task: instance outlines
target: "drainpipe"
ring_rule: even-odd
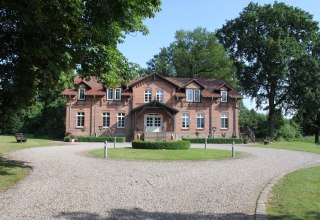
[[[96,99],[95,98],[96,98],[94,94],[94,129],[93,128],[94,132],[94,135],[97,136],[96,131]]]
[[[237,102],[237,98],[235,98],[234,100],[234,104],[233,119],[233,135],[237,135],[236,130],[236,114]]]
[[[209,109],[209,133],[212,138],[212,134],[213,120],[213,112],[212,114],[213,108],[212,109],[213,103],[213,98],[212,96],[212,101],[210,106]]]
[[[68,132],[71,133],[71,110],[72,102],[71,95],[69,95],[70,104],[69,105],[69,112],[68,116],[69,114],[68,127]]]

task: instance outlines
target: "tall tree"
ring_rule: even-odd
[[[302,57],[290,66],[290,71],[295,82],[293,85],[292,91],[288,94],[291,100],[288,104],[287,108],[294,109],[297,111],[297,119],[301,121],[303,124],[307,124],[312,126],[315,133],[315,143],[319,143],[320,129],[320,85],[320,44],[318,44],[316,49],[312,55],[307,55]]]
[[[177,30],[175,36],[175,41],[165,48],[161,48],[161,52],[148,62],[148,70],[154,70],[163,75],[178,77],[192,77],[215,78],[223,78],[231,81],[233,72],[234,72],[232,61],[228,57],[222,45],[220,45],[214,33],[208,31],[204,28],[197,28],[192,31]]]
[[[319,29],[317,22],[313,21],[312,15],[298,8],[292,7],[282,3],[275,2],[273,5],[269,4],[262,6],[254,3],[250,3],[237,18],[229,21],[217,32],[217,36],[228,50],[235,63],[238,78],[245,94],[250,96],[256,98],[258,108],[267,103],[269,114],[268,120],[269,132],[269,136],[273,138],[274,132],[274,122],[276,109],[281,109],[287,102],[289,92],[292,86],[295,82],[289,73],[289,67],[304,55],[310,53],[310,47],[313,43],[315,38],[318,34]]]
[[[82,77],[98,76],[102,82],[111,86],[120,83],[124,80],[128,80],[137,74],[135,65],[129,62],[117,49],[117,44],[123,42],[126,33],[139,31],[147,35],[148,31],[142,22],[145,17],[153,17],[159,9],[160,0],[145,1],[141,0],[97,0],[93,1],[83,0],[74,1],[58,0],[31,0],[27,1],[21,0],[3,0],[0,4],[0,43],[1,47],[0,54],[0,115],[4,115],[1,120],[0,127],[11,121],[9,115],[20,107],[27,106],[36,102],[35,97],[38,97],[39,89],[50,90],[57,88],[62,89],[66,82],[70,82],[75,69]],[[3,121],[7,117],[9,121]]]

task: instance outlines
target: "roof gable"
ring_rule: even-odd
[[[175,87],[179,87],[178,85],[164,77],[154,72],[138,80],[132,81],[129,85],[128,87],[132,88],[132,87],[136,86],[140,86],[140,85],[145,83],[145,82],[150,80],[154,82],[157,80],[161,80],[166,82],[174,86]]]

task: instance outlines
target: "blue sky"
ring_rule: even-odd
[[[162,0],[162,11],[156,14],[154,18],[145,20],[144,24],[148,27],[150,33],[144,36],[139,33],[134,33],[127,36],[124,43],[118,46],[119,50],[132,62],[139,64],[142,67],[146,67],[146,62],[150,60],[155,54],[159,53],[160,48],[169,46],[174,40],[175,31],[180,29],[187,30],[192,30],[197,27],[207,28],[208,31],[214,31],[222,27],[226,20],[230,20],[236,18],[243,9],[245,7],[252,1],[248,0]],[[320,22],[320,0],[285,0],[277,2],[284,2],[288,5],[300,8],[303,10],[308,12],[314,16],[314,20]],[[252,2],[257,2],[261,5],[274,2],[275,1],[261,0]],[[254,107],[249,100],[245,100],[245,104],[250,108]]]

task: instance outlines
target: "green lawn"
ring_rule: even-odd
[[[320,220],[320,167],[315,167],[313,168],[308,168],[296,171],[284,177],[273,189],[271,194],[269,194],[268,201],[267,209],[268,215],[268,219],[279,219],[283,220],[288,219]]]
[[[117,149],[108,149],[108,157],[113,158],[119,159],[140,160],[209,160],[220,159],[231,158],[231,151],[225,150],[203,149],[199,149],[177,150],[147,150],[143,149],[123,148],[119,148]],[[103,157],[103,153],[104,153],[103,149],[99,149],[90,152],[89,154],[98,157]],[[236,152],[236,156],[240,156],[240,153]]]
[[[0,136],[0,192],[12,186],[25,177],[29,172],[30,168],[21,162],[7,159],[3,158],[3,154],[13,151],[18,150],[29,148],[47,146],[60,145],[55,143],[51,140],[45,139],[28,138],[27,143],[17,143],[14,136]]]
[[[309,152],[316,153],[320,154],[320,145],[317,145],[313,143],[308,142],[294,141],[289,142],[287,141],[283,141],[279,142],[272,142],[272,144],[265,145],[262,143],[256,143],[252,146],[260,147],[271,148],[284,149],[293,150],[304,151]]]

